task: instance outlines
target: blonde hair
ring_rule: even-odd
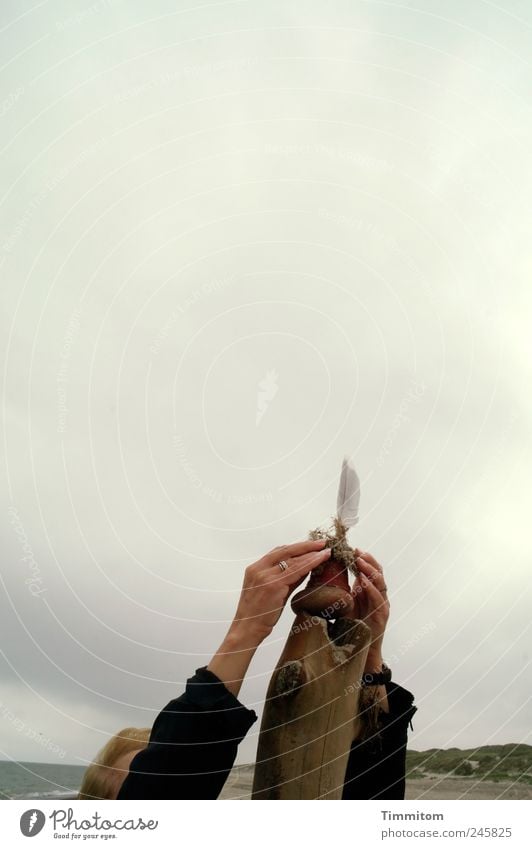
[[[147,746],[151,732],[150,728],[131,728],[123,729],[115,734],[98,753],[93,761],[85,771],[77,799],[107,799],[114,798],[113,791],[117,777],[113,772],[113,767],[120,758],[136,750],[142,749]]]

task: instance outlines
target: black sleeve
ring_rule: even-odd
[[[413,704],[414,697],[410,692],[393,683],[386,685],[389,709],[389,713],[381,712],[380,717],[379,731],[360,741],[356,739],[352,744],[347,767],[342,798],[363,800],[378,799],[401,800],[405,795],[405,783],[406,753],[408,726],[417,709]]]
[[[187,682],[185,693],[168,704],[157,717],[153,726],[148,746],[133,758],[129,771],[118,795],[117,799],[216,799],[221,791],[235,760],[238,746],[257,717],[255,712],[244,707],[227,689],[221,680],[203,666]]]

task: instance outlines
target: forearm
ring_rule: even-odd
[[[364,672],[373,674],[381,671],[383,662],[382,651],[382,640],[371,645],[367,657]],[[379,701],[380,709],[386,713],[390,712],[386,689],[384,685],[372,688],[374,701]]]
[[[217,676],[234,696],[238,697],[242,683],[254,655],[262,639],[255,633],[249,629],[233,624],[227,634],[219,648],[207,666],[207,669]]]

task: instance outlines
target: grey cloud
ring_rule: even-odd
[[[332,514],[341,456],[351,452],[362,479],[361,520],[352,541],[376,553],[386,569],[394,607],[386,646],[397,680],[414,691],[420,706],[411,745],[419,747],[527,740],[530,726],[523,675],[527,635],[529,444],[529,178],[530,120],[522,105],[529,92],[528,31],[499,8],[447,3],[445,23],[403,7],[325,10],[320,3],[232,4],[175,15],[156,2],[146,23],[145,4],[110,2],[85,5],[65,3],[32,11],[10,29],[13,60],[4,71],[0,104],[8,145],[2,157],[0,266],[5,280],[0,330],[6,366],[1,540],[3,563],[0,747],[6,757],[30,760],[62,759],[23,729],[33,728],[67,752],[67,761],[89,758],[114,728],[149,722],[196,668],[209,660],[232,616],[244,566],[279,543],[300,538]],[[254,660],[241,699],[259,710],[290,621],[289,610]],[[258,724],[241,749],[240,760],[252,759]],[[17,4],[3,4],[5,24],[14,18]],[[20,51],[42,35],[47,37],[26,54]]]

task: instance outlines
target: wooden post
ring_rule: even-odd
[[[279,661],[270,681],[260,732],[252,795],[252,799],[341,799],[346,768],[351,744],[358,731],[358,708],[360,685],[370,641],[370,630],[362,621],[342,618],[332,623],[302,610],[297,615]]]

